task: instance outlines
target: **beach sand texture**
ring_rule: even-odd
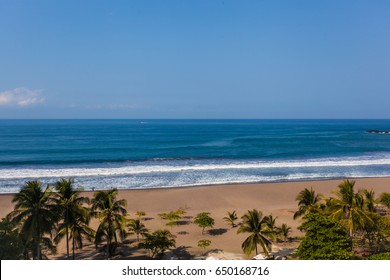
[[[277,217],[277,226],[286,223],[293,228],[290,236],[299,236],[303,234],[296,228],[300,225],[300,220],[294,220],[293,215],[297,208],[296,196],[303,189],[312,187],[317,192],[327,197],[332,195],[332,192],[342,180],[327,180],[323,181],[289,182],[258,184],[241,184],[199,187],[151,189],[139,190],[119,190],[119,198],[125,198],[128,202],[127,209],[131,217],[135,218],[135,211],[145,211],[147,215],[144,223],[149,230],[168,229],[176,236],[176,247],[184,246],[184,250],[196,255],[202,254],[203,250],[197,247],[197,242],[202,239],[212,240],[211,246],[205,250],[219,249],[229,253],[242,254],[241,245],[247,234],[237,234],[237,227],[233,228],[223,220],[226,212],[235,210],[240,218],[247,210],[254,209],[261,210],[265,216],[270,214]],[[390,178],[365,178],[356,180],[355,190],[363,188],[375,190],[376,197],[383,192],[390,192]],[[182,225],[171,227],[165,225],[166,221],[161,219],[157,214],[176,210],[180,208],[186,208],[187,213],[183,219]],[[210,212],[215,221],[214,228],[202,234],[202,230],[191,222],[198,212]],[[4,217],[8,213],[13,210],[12,194],[2,194],[0,198],[0,217]],[[77,251],[78,258],[98,258],[95,247],[91,244]],[[138,258],[147,253],[143,250],[137,250],[133,248],[129,253],[128,258]],[[66,250],[63,242],[58,245],[58,254],[49,258],[63,258]],[[93,220],[91,226],[96,229],[97,221]],[[86,192],[83,194],[91,197],[93,192]],[[132,235],[127,238],[133,241],[136,236]],[[276,247],[285,244],[275,243]]]

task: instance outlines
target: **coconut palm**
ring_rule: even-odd
[[[59,230],[55,239],[56,242],[58,242],[64,237],[68,234],[67,241],[72,240],[72,259],[75,260],[75,249],[81,249],[83,246],[83,240],[86,239],[92,241],[95,234],[94,230],[89,226],[90,218],[90,211],[84,206],[77,205],[73,207],[69,213],[68,218],[67,227],[64,222],[59,226]]]
[[[282,224],[282,226],[278,228],[278,233],[283,237],[283,241],[286,242],[289,234],[291,231],[291,227],[286,224]]]
[[[365,198],[365,205],[368,211],[370,212],[374,212],[376,211],[375,206],[376,201],[375,198],[375,191],[373,190],[367,191],[369,190],[363,190],[363,191]]]
[[[223,218],[226,222],[231,224],[232,228],[236,226],[235,223],[235,222],[238,218],[235,209],[233,212],[229,212],[229,210],[224,218]]]
[[[258,250],[257,246],[259,243],[265,254],[268,255],[269,250],[272,243],[270,238],[273,238],[273,233],[269,229],[267,225],[267,219],[263,216],[262,212],[255,209],[249,210],[246,214],[242,216],[242,223],[237,232],[238,233],[249,233],[250,235],[246,238],[242,244],[242,248],[246,255],[250,255],[253,250],[258,254]]]
[[[309,189],[306,188],[300,192],[296,198],[299,207],[298,211],[294,214],[293,218],[296,219],[299,217],[311,212],[316,212],[320,209],[320,205],[319,202],[321,201],[322,197],[320,194],[316,194],[312,187],[309,191]]]
[[[91,209],[94,216],[98,218],[100,222],[95,236],[95,242],[96,246],[100,243],[105,239],[107,248],[107,257],[110,258],[112,254],[112,250],[118,241],[118,235],[121,240],[125,237],[126,216],[127,210],[123,207],[127,206],[127,201],[123,199],[117,201],[117,196],[118,192],[117,189],[112,189],[107,191],[99,191],[95,193],[92,202],[92,207]]]
[[[270,215],[264,217],[264,218],[266,222],[266,224],[270,231],[275,235],[277,234],[277,230],[276,223],[277,217],[273,217],[270,213]]]
[[[139,235],[144,235],[149,232],[145,225],[141,222],[140,218],[136,218],[138,219],[130,219],[128,224],[127,225],[129,229],[129,232],[132,233],[136,234],[137,238],[137,241],[139,241]]]
[[[12,201],[15,203],[15,207],[9,216],[15,224],[17,224],[20,228],[21,239],[25,247],[24,257],[28,258],[28,251],[32,250],[32,255],[33,259],[43,259],[42,248],[47,248],[53,251],[55,248],[51,241],[52,234],[58,220],[58,210],[52,198],[52,193],[48,186],[44,188],[41,182],[37,181],[27,181],[18,193],[14,197]],[[50,235],[48,237],[44,235]]]
[[[72,241],[72,259],[75,260],[75,249],[83,249],[83,240],[86,239],[92,241],[95,235],[95,231],[89,226],[90,218],[90,212],[86,208],[82,208],[80,212],[75,212],[70,220],[69,227],[70,237]]]
[[[89,203],[89,199],[85,197],[80,197],[80,189],[76,189],[74,186],[74,178],[66,179],[62,178],[53,185],[57,193],[55,193],[55,198],[56,202],[59,206],[63,217],[62,222],[59,226],[59,233],[56,238],[57,243],[63,237],[67,238],[66,239],[67,258],[69,259],[69,229],[72,223],[79,223],[84,220],[89,221],[88,217],[80,217],[80,215],[89,215],[85,208],[83,204]],[[74,251],[73,254],[74,257]]]
[[[334,193],[336,194],[337,198],[332,199],[331,208],[331,217],[332,217],[338,220],[347,228],[349,236],[352,238],[353,234],[356,229],[363,228],[367,225],[372,225],[373,222],[368,213],[364,208],[364,198],[361,192],[355,193],[354,189],[355,181],[345,180],[338,185],[338,189]]]

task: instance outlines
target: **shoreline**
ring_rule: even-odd
[[[137,191],[152,190],[175,189],[200,188],[217,187],[224,186],[247,185],[266,185],[291,183],[320,182],[334,181],[351,180],[378,179],[386,179],[386,178],[390,179],[389,175],[384,176],[380,176],[348,177],[323,178],[315,179],[307,179],[285,180],[264,182],[258,181],[260,182],[244,182],[232,183],[210,184],[193,185],[183,186],[167,186],[157,187],[135,188],[117,188],[118,191]],[[89,193],[98,191],[102,191],[111,189],[112,188],[106,189],[100,189],[96,188],[93,190],[89,189],[80,191],[84,193]],[[0,197],[4,195],[13,195],[17,192],[10,192],[4,193],[0,192]],[[64,177],[58,177],[59,180]]]
[[[151,230],[168,229],[176,236],[176,247],[184,246],[188,252],[194,255],[202,254],[202,250],[197,246],[197,242],[202,239],[207,239],[211,241],[211,245],[207,250],[214,250],[218,249],[244,257],[241,248],[242,241],[246,238],[246,234],[237,234],[237,227],[233,228],[227,223],[223,219],[227,211],[236,211],[239,218],[248,210],[255,209],[262,211],[264,215],[272,215],[277,218],[276,224],[280,227],[283,222],[292,227],[291,237],[303,236],[297,228],[301,223],[300,219],[294,220],[293,215],[298,208],[295,198],[302,189],[313,187],[314,191],[326,197],[332,196],[332,192],[342,180],[328,180],[314,181],[306,181],[273,183],[251,184],[230,184],[209,186],[160,188],[142,189],[118,190],[118,199],[127,199],[128,218],[134,218],[136,211],[145,211],[148,219],[143,221],[146,227]],[[369,190],[374,189],[376,198],[383,192],[390,192],[390,177],[379,177],[375,178],[365,178],[349,179],[356,181],[355,190],[365,188]],[[180,208],[185,208],[187,212],[184,216],[189,217],[184,219],[182,225],[171,227],[166,226],[166,221],[159,218],[158,214],[176,210]],[[215,221],[214,228],[202,234],[200,228],[192,223],[193,218],[200,212],[210,212]],[[0,194],[0,219],[13,210],[12,198],[13,194]],[[97,254],[93,243],[76,252],[79,258],[99,258],[99,254]],[[63,258],[65,251],[64,241],[58,245],[58,254],[49,258]],[[130,257],[139,258],[145,256],[147,252],[140,250],[133,250]],[[90,226],[96,230],[98,221],[93,219]],[[83,195],[89,197],[93,195],[93,191],[84,191]],[[275,246],[285,246],[286,244],[276,243]],[[131,235],[127,239],[134,240],[135,236]]]

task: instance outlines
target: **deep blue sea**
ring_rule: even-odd
[[[390,130],[390,120],[0,120],[0,192],[17,192],[25,181],[38,179],[46,183],[51,183],[62,177],[74,177],[77,183],[86,189],[131,188],[150,188],[235,183],[241,183],[328,179],[332,178],[390,176],[390,135],[368,133],[367,130]]]

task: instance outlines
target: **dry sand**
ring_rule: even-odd
[[[233,228],[223,220],[226,212],[235,210],[240,218],[246,211],[254,208],[262,211],[265,216],[271,214],[277,217],[277,226],[286,223],[293,228],[292,236],[299,236],[303,234],[297,229],[301,221],[293,219],[293,214],[297,209],[296,195],[306,187],[312,187],[316,192],[330,197],[341,180],[322,181],[289,182],[260,184],[241,184],[214,186],[178,188],[168,188],[141,190],[119,190],[119,197],[127,200],[128,204],[127,208],[130,217],[135,217],[135,211],[145,211],[147,219],[143,222],[151,230],[167,228],[176,236],[176,247],[184,246],[184,250],[197,255],[201,254],[202,250],[197,247],[197,242],[202,239],[211,240],[211,245],[207,250],[218,249],[235,254],[242,254],[241,243],[246,238],[246,234],[237,234],[237,228]],[[365,178],[356,180],[355,190],[363,188],[375,190],[377,197],[381,192],[390,192],[390,178]],[[172,228],[165,225],[166,221],[158,217],[159,213],[174,211],[180,208],[187,208],[187,214],[183,220],[183,224]],[[215,221],[214,228],[202,235],[201,229],[191,222],[198,212],[210,212]],[[12,201],[12,195],[3,193],[0,197],[0,218],[4,216],[13,209]],[[84,258],[99,258],[91,244],[78,252],[78,256]],[[144,251],[131,248],[129,258],[138,258],[147,253]],[[58,249],[58,254],[52,258],[63,257],[65,250],[63,242]],[[97,221],[92,221],[92,227],[96,227]],[[84,192],[88,196],[92,196],[92,192]],[[136,236],[131,236],[127,239],[134,240]],[[278,242],[277,246],[284,245]]]

